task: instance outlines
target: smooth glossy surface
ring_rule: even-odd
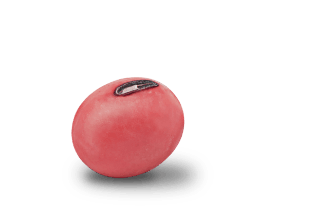
[[[78,155],[85,164],[90,168],[100,174],[111,177],[128,177],[138,175],[146,172],[154,168],[164,161],[174,150],[180,141],[183,132],[184,124],[184,116],[180,103],[174,94],[164,85],[154,80],[151,80],[159,84],[157,87],[144,89],[125,96],[118,96],[114,94],[117,87],[127,82],[137,80],[150,80],[145,78],[127,78],[112,82],[100,88],[87,97],[78,110],[73,121],[72,136],[74,146]]]

